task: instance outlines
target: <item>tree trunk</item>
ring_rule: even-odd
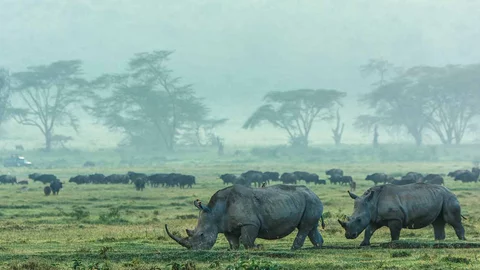
[[[378,127],[376,124],[374,128],[373,141],[373,147],[378,147],[379,144],[378,139],[379,136],[378,131]]]
[[[422,138],[422,134],[420,133],[415,133],[411,135],[413,136],[415,140],[416,146],[421,146],[423,142]]]
[[[46,131],[45,134],[45,150],[46,152],[50,152],[51,151],[52,141],[52,135],[51,131]]]

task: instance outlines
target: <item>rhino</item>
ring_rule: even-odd
[[[172,239],[181,245],[189,249],[200,249],[207,250],[213,248],[219,233],[223,233],[228,241],[231,249],[238,249],[241,243],[247,249],[256,248],[255,242],[256,238],[273,240],[285,237],[297,229],[299,230],[291,248],[295,250],[302,247],[307,236],[315,248],[321,248],[323,244],[323,238],[317,228],[320,218],[324,229],[323,212],[323,204],[317,195],[305,186],[301,185],[285,185],[281,184],[260,188],[252,188],[235,184],[218,191],[211,197],[208,205],[203,205],[197,200],[193,203],[200,211],[197,225],[194,230],[186,230],[188,237],[184,238],[177,237],[169,232],[167,224],[165,224],[165,230]]]
[[[392,241],[399,240],[401,228],[416,229],[420,229],[432,224],[434,229],[434,234],[435,240],[445,240],[445,224],[447,223],[453,227],[459,240],[465,240],[465,232],[462,223],[461,207],[455,195],[443,186],[434,184],[420,183],[414,183],[406,185],[393,185],[389,184],[373,187],[369,189],[360,197],[348,191],[351,198],[355,200],[354,205],[354,210],[352,216],[347,218],[347,222],[337,220],[345,230],[345,237],[348,239],[356,239],[365,229],[364,239],[359,246],[369,246],[371,237],[376,230],[384,226],[389,227]]]

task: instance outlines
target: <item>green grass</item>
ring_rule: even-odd
[[[222,235],[211,251],[190,251],[183,248],[170,239],[163,230],[166,222],[173,232],[185,235],[185,229],[195,227],[198,213],[191,202],[198,198],[206,202],[214,192],[224,186],[217,177],[221,173],[231,172],[236,173],[250,169],[285,171],[302,170],[318,173],[323,178],[325,169],[339,166],[357,182],[357,195],[371,186],[371,182],[363,180],[366,174],[374,172],[403,173],[410,171],[446,173],[453,167],[471,168],[470,162],[374,163],[322,164],[281,161],[257,161],[237,163],[226,160],[200,160],[187,162],[173,161],[154,166],[121,168],[110,167],[89,169],[77,168],[71,169],[65,168],[34,170],[58,175],[66,183],[58,196],[44,196],[42,183],[29,183],[27,191],[22,191],[20,186],[0,185],[0,269],[227,269],[313,269],[480,269],[479,255],[480,251],[480,212],[479,201],[480,183],[461,184],[446,177],[446,184],[458,197],[463,208],[463,213],[468,219],[464,221],[468,243],[458,241],[452,228],[447,227],[447,239],[443,242],[434,242],[432,228],[413,230],[403,229],[400,242],[391,243],[388,228],[381,228],[372,238],[372,247],[359,248],[363,235],[354,240],[346,240],[337,218],[352,214],[353,203],[346,193],[348,187],[331,185],[309,186],[325,204],[326,230],[319,228],[325,240],[325,247],[319,250],[313,249],[307,239],[303,250],[289,251],[296,233],[283,239],[272,241],[258,239],[257,244],[263,244],[262,250],[248,251],[227,251],[228,244]],[[82,173],[100,172],[109,173],[124,173],[129,170],[148,173],[159,172],[180,172],[197,176],[197,184],[192,189],[164,188],[146,188],[143,192],[134,190],[133,185],[77,185],[68,183],[68,177]],[[19,180],[27,177],[33,170],[15,168],[13,172]],[[3,174],[10,170],[2,169]]]

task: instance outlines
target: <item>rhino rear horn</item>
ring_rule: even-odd
[[[359,197],[353,193],[352,193],[349,191],[347,191],[349,195],[352,199],[355,199]]]
[[[337,220],[341,226],[345,229],[346,227],[346,223],[338,219]]]
[[[186,232],[189,237],[193,236],[194,232],[192,230],[186,229]]]

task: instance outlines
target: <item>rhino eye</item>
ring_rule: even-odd
[[[360,217],[359,219],[358,217],[356,220],[357,223],[360,223],[361,221]]]

